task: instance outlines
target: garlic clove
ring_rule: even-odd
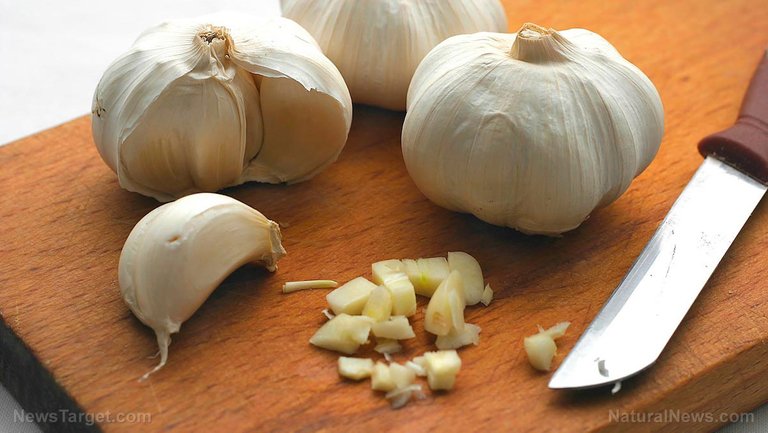
[[[481,303],[486,306],[489,306],[493,299],[494,293],[489,284],[487,284],[484,289],[481,298]]]
[[[430,300],[425,313],[424,328],[429,332],[435,335],[442,336],[448,335],[453,330],[462,330],[464,326],[464,319],[463,314],[464,306],[464,299],[463,280],[459,271],[454,270],[449,275],[437,289]]]
[[[378,286],[372,290],[363,309],[362,314],[373,319],[377,322],[380,322],[386,320],[390,317],[392,309],[392,297],[389,290],[383,286]]]
[[[347,357],[341,356],[338,360],[338,371],[340,376],[353,380],[361,380],[370,377],[374,366],[372,359]]]
[[[363,277],[358,277],[331,291],[326,297],[327,302],[335,314],[346,313],[352,315],[357,315],[361,314],[368,300],[371,292],[378,287]]]
[[[443,350],[457,349],[471,344],[475,345],[479,344],[480,337],[479,336],[481,329],[479,326],[473,324],[465,323],[462,330],[455,329],[443,336],[437,336],[435,343],[438,349]]]
[[[484,282],[481,268],[477,260],[472,256],[464,252],[449,252],[447,259],[450,270],[456,270],[460,271],[463,279],[465,300],[467,305],[474,305],[481,301],[484,289]]]
[[[393,316],[388,320],[374,323],[372,326],[372,332],[377,337],[397,340],[401,340],[415,338],[415,334],[408,320],[405,316]]]
[[[118,269],[120,289],[125,302],[139,319],[156,332],[161,358],[160,363],[143,378],[162,368],[167,362],[170,334],[178,332],[182,323],[192,315],[223,280],[237,268],[249,262],[262,264],[271,271],[276,270],[276,262],[285,255],[278,225],[257,211],[234,199],[216,194],[202,193],[188,196],[153,210],[136,225],[129,236],[121,253]]]
[[[372,320],[364,316],[353,316],[343,313],[336,316],[321,326],[311,338],[310,343],[316,346],[329,350],[331,350],[350,355],[355,353],[360,345],[367,343],[369,334],[371,328]]]

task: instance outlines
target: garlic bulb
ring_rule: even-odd
[[[143,378],[166,365],[171,334],[179,331],[181,323],[188,319],[226,277],[239,267],[250,262],[260,264],[275,272],[277,261],[285,255],[278,225],[257,211],[234,199],[218,194],[198,193],[159,207],[148,214],[135,226],[125,243],[119,261],[119,283],[123,299],[140,321],[155,331],[161,356],[160,363]]]
[[[431,51],[416,71],[408,96],[408,109],[402,135],[402,149],[407,168],[418,188],[435,203],[449,209],[472,214],[489,223],[511,227],[527,233],[555,235],[578,227],[595,208],[607,205],[617,199],[650,163],[658,150],[663,132],[663,109],[659,95],[650,80],[600,36],[587,30],[575,29],[559,32],[527,23],[518,34],[481,33],[450,38]]]
[[[295,22],[281,18],[268,21],[224,14],[196,19],[170,21],[146,30],[128,51],[109,66],[97,87],[93,102],[92,128],[95,142],[102,158],[117,173],[121,187],[164,201],[201,191],[213,191],[250,181],[273,183],[297,182],[309,179],[335,160],[345,144],[352,117],[351,99],[341,74],[322,53],[313,38]]]
[[[413,73],[426,54],[440,42],[451,36],[482,31],[507,32],[507,22],[504,10],[499,0],[324,0],[282,0],[283,13],[303,26],[315,37],[325,53],[338,67],[350,89],[354,102],[378,106],[401,111],[406,108],[406,96]]]

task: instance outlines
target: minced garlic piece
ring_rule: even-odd
[[[561,322],[550,328],[545,330],[539,326],[539,333],[525,338],[524,345],[528,358],[530,364],[536,369],[542,371],[550,371],[552,361],[557,351],[557,347],[554,339],[562,337],[570,324],[570,322]]]
[[[354,380],[361,380],[370,377],[374,364],[371,359],[364,358],[342,357],[344,356],[338,358],[338,373],[343,377]]]
[[[365,344],[368,340],[368,336],[373,322],[370,318],[363,316],[352,316],[342,313],[327,322],[320,328],[317,331],[310,340],[310,343],[316,346],[346,354],[352,354],[356,352],[360,345]]]
[[[362,314],[371,318],[378,322],[386,320],[390,317],[392,308],[392,298],[389,290],[382,286],[377,286],[371,293],[363,309]]]
[[[405,316],[391,316],[388,320],[372,324],[372,332],[376,337],[389,339],[400,340],[414,338],[415,334],[408,320]]]
[[[327,295],[326,299],[329,305],[335,314],[339,314],[344,313],[352,315],[357,315],[361,313],[371,293],[377,286],[363,277],[357,277],[334,290]]]
[[[435,390],[449,390],[453,388],[456,377],[461,367],[461,360],[455,350],[442,350],[434,352],[426,352],[423,356],[423,360],[421,364],[427,372],[427,378],[430,389]]]

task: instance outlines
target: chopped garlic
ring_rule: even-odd
[[[395,387],[395,383],[391,375],[390,368],[385,363],[377,362],[372,369],[371,378],[371,389],[378,391],[392,391]]]
[[[554,338],[555,339],[563,336],[571,322],[561,322],[546,330],[539,326],[539,333],[524,339],[524,345],[530,364],[536,369],[542,371],[550,371],[552,360],[556,354],[557,348]]]
[[[393,353],[397,353],[401,351],[402,347],[397,340],[391,339],[381,338],[377,340],[377,344],[373,350],[384,355],[389,355]]]
[[[415,375],[421,377],[426,377],[427,373],[424,367],[421,365],[412,360],[406,362],[405,365],[407,367],[414,371]]]
[[[414,338],[415,334],[408,320],[405,316],[394,316],[389,318],[389,320],[375,323],[372,326],[372,332],[377,337],[389,339],[400,340]]]
[[[434,352],[426,352],[423,356],[423,364],[427,373],[428,383],[431,390],[448,390],[453,388],[456,376],[460,370],[461,364],[461,360],[455,350],[443,350]]]
[[[339,284],[335,281],[331,280],[308,280],[306,281],[295,281],[287,282],[283,285],[282,290],[283,293],[289,293],[301,290],[316,289],[336,288]]]
[[[416,375],[414,371],[407,367],[403,365],[394,362],[389,365],[390,372],[390,376],[395,385],[395,389],[402,389],[412,384],[415,379]]]
[[[361,313],[371,293],[377,286],[363,277],[357,277],[334,290],[327,295],[326,299],[332,310],[337,314],[345,313],[352,315],[357,315]]]
[[[372,264],[372,269],[373,281],[378,285],[382,285],[392,275],[404,272],[403,263],[399,260],[394,259],[377,262]]]
[[[335,316],[336,315],[332,314],[327,308],[322,310],[323,315],[329,320],[333,319]]]
[[[424,258],[416,260],[406,259],[402,260],[404,271],[408,276],[415,288],[416,293],[430,298],[440,284],[448,275],[450,270],[447,259],[443,257],[436,257],[434,258]]]
[[[462,331],[456,330],[452,330],[448,335],[442,336],[438,336],[436,340],[436,345],[439,349],[444,350],[455,349],[472,344],[476,346],[479,342],[480,337],[479,336],[481,329],[479,326],[473,324],[465,323]]]
[[[371,318],[377,321],[381,321],[386,320],[390,317],[392,308],[392,298],[389,290],[382,286],[377,286],[377,288],[372,291],[363,309],[362,314]]]
[[[338,373],[343,377],[354,380],[361,380],[370,377],[374,364],[371,359],[364,358],[342,357],[344,356],[338,358]]]
[[[447,335],[453,330],[462,330],[464,326],[464,318],[463,314],[464,306],[463,281],[459,271],[452,271],[449,275],[440,285],[434,293],[426,309],[424,326],[427,331],[437,336]]]
[[[480,301],[483,305],[487,306],[491,303],[493,299],[494,293],[489,284],[486,284]]]
[[[389,290],[392,301],[392,310],[391,314],[395,315],[410,316],[415,314],[417,305],[414,287],[405,273],[393,273],[384,281],[383,286]]]
[[[352,316],[342,313],[330,320],[320,327],[310,340],[311,344],[323,348],[336,351],[347,354],[352,354],[356,352],[360,345],[365,344],[368,340],[368,336],[373,322],[370,318],[363,316]]]
[[[474,305],[481,301],[484,290],[484,282],[481,268],[477,260],[470,255],[464,252],[449,252],[447,259],[451,271],[458,270],[461,274],[463,279],[465,300],[467,305]]]
[[[414,394],[418,399],[424,399],[425,395],[423,394],[421,384],[412,384],[403,388],[397,388],[388,392],[384,397],[389,400],[392,408],[397,409],[406,405]]]

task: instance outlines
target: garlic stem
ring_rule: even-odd
[[[565,60],[566,58],[560,53],[561,47],[567,45],[568,41],[559,34],[556,30],[547,28],[531,23],[525,23],[518,32],[509,54],[512,58],[529,63],[544,63]]]
[[[289,293],[302,290],[317,289],[335,288],[339,285],[336,281],[330,280],[307,280],[305,281],[295,281],[287,282],[283,285],[282,292],[285,293]]]

